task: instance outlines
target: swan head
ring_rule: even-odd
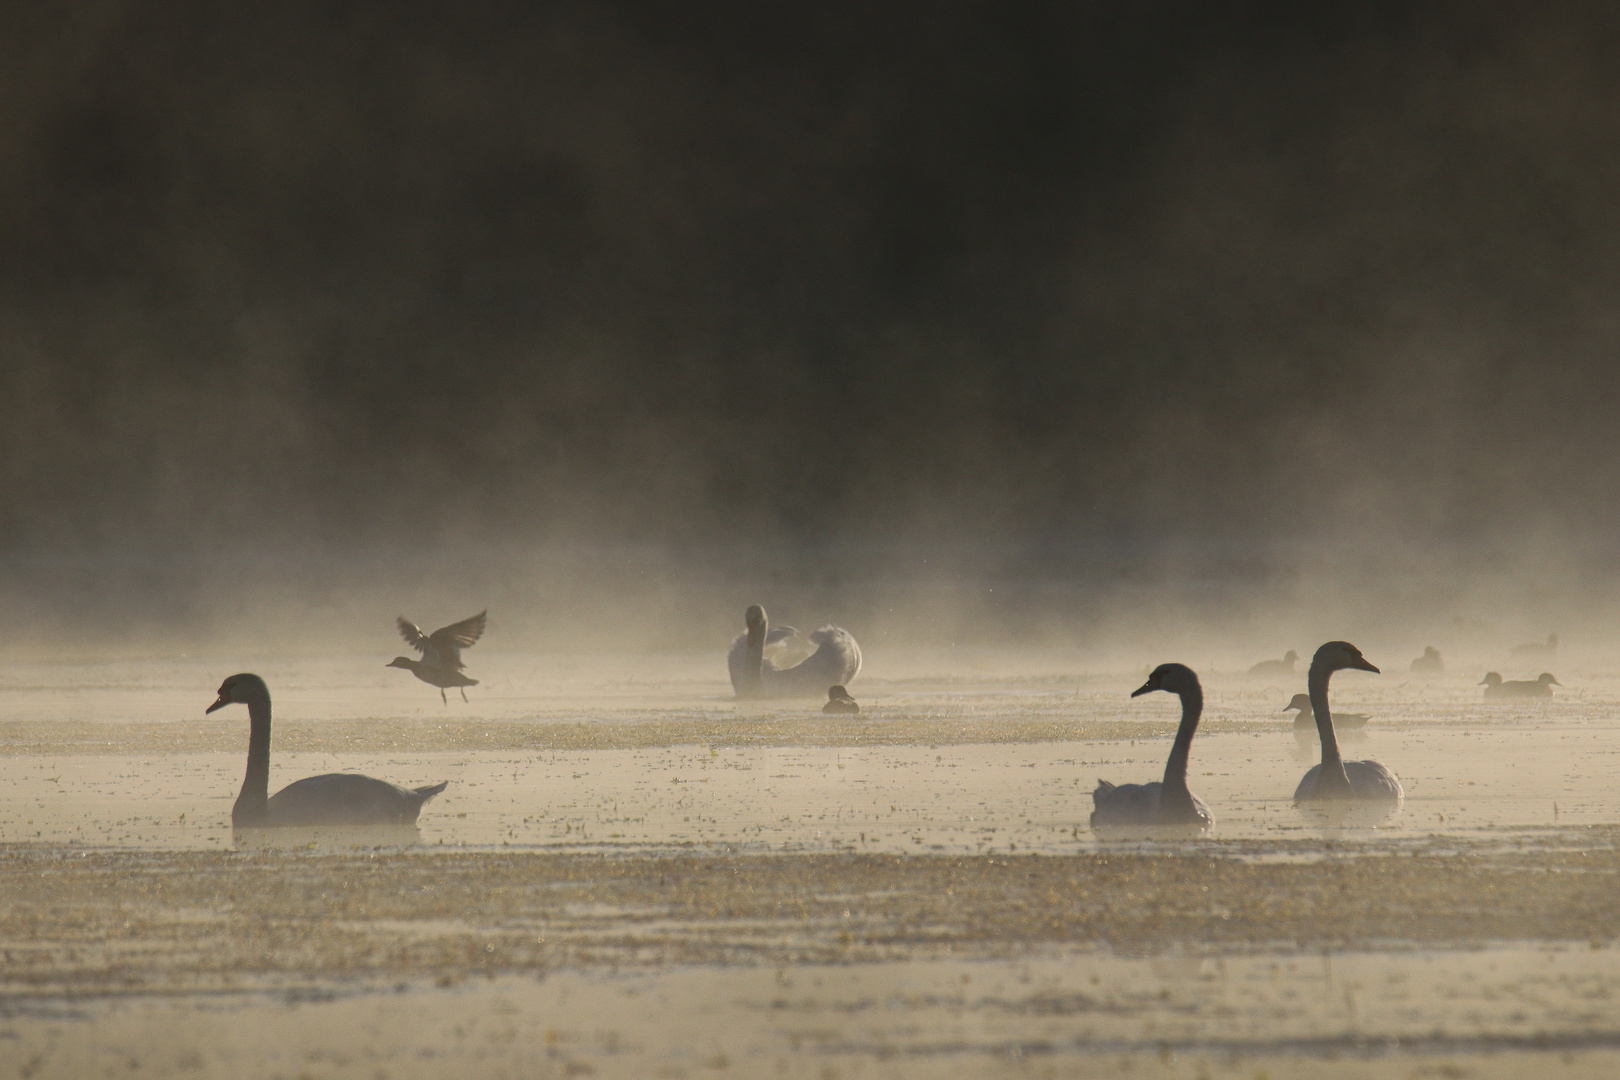
[[[1539,677],[1537,681],[1542,684],[1547,685],[1554,685],[1563,686],[1552,674],[1544,671]]]
[[[270,697],[267,685],[261,677],[248,673],[240,673],[226,678],[219,688],[217,700],[205,710],[205,714],[211,713],[229,704],[236,703],[246,704],[255,701],[268,702]]]
[[[749,631],[755,631],[764,632],[767,626],[767,615],[764,608],[759,604],[749,605],[745,612],[745,624]]]
[[[1296,693],[1282,711],[1301,710],[1310,710],[1312,707],[1308,696],[1305,694]]]
[[[417,662],[411,659],[403,656],[396,656],[396,658],[388,663],[385,667],[396,668],[412,669]]]
[[[1329,672],[1350,669],[1379,673],[1381,670],[1366,660],[1359,649],[1351,643],[1343,641],[1330,641],[1319,647],[1312,660],[1312,669],[1324,669]]]
[[[829,687],[828,694],[829,701],[849,702],[853,700],[843,685],[834,685]]]
[[[1488,672],[1478,685],[1493,687],[1501,685],[1503,681],[1500,673],[1494,672]]]
[[[1158,666],[1148,677],[1145,683],[1131,694],[1133,698],[1158,690],[1179,694],[1202,691],[1197,675],[1189,667],[1178,663],[1166,663]]]

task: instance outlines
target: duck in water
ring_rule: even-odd
[[[860,706],[849,694],[843,685],[832,685],[828,691],[828,700],[822,707],[823,712],[829,714],[856,714],[860,712]]]
[[[1552,697],[1551,687],[1555,685],[1562,686],[1551,673],[1543,672],[1537,680],[1516,680],[1504,681],[1498,672],[1489,672],[1479,685],[1485,686],[1484,696],[1488,699],[1503,698]]]

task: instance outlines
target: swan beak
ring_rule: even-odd
[[[1352,665],[1355,669],[1363,670],[1374,673],[1381,673],[1379,668],[1372,664],[1363,657],[1358,657],[1358,661]]]
[[[1157,688],[1152,685],[1150,681],[1131,693],[1132,698],[1149,693]]]
[[[218,699],[205,710],[205,715],[213,712],[225,706],[230,703],[222,694]]]

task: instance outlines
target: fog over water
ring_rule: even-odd
[[[1180,5],[471,5],[285,5],[228,13],[112,2],[4,13],[0,177],[1,560],[19,648],[54,649],[62,641],[329,639],[407,608],[454,617],[490,605],[513,643],[672,646],[733,633],[743,604],[776,596],[846,622],[934,638],[1077,640],[1178,627],[1345,633],[1483,617],[1504,635],[1608,637],[1616,525],[1613,440],[1620,130],[1612,56],[1620,19],[1592,5],[1264,5],[1192,10]]]

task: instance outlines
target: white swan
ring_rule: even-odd
[[[1499,673],[1493,671],[1488,673],[1479,685],[1485,686],[1484,697],[1492,698],[1552,697],[1551,687],[1555,685],[1562,686],[1551,673],[1543,672],[1537,680],[1516,680],[1504,681]]]
[[[1551,633],[1545,643],[1537,642],[1531,642],[1513,647],[1510,651],[1515,658],[1524,661],[1534,661],[1539,660],[1556,661],[1559,639],[1557,633]]]
[[[465,676],[459,650],[473,646],[481,637],[486,627],[487,611],[441,628],[430,635],[426,634],[416,625],[403,617],[397,617],[396,625],[404,640],[424,655],[420,661],[399,655],[385,666],[408,669],[419,679],[441,689],[441,698],[447,705],[446,688],[457,687],[466,702],[465,687],[478,685],[478,680]]]
[[[245,779],[232,811],[232,828],[351,825],[415,825],[423,803],[446,788],[447,782],[411,789],[359,774],[326,774],[299,780],[267,798],[271,720],[271,698],[266,684],[258,675],[243,673],[226,678],[218,691],[218,699],[204,711],[209,714],[231,703],[247,704],[251,723],[250,743]]]
[[[1410,665],[1410,671],[1414,674],[1432,675],[1444,673],[1444,664],[1440,653],[1434,646],[1426,646],[1423,656],[1414,659]]]
[[[1389,769],[1375,761],[1343,761],[1339,751],[1328,701],[1328,681],[1336,670],[1354,669],[1378,673],[1379,669],[1366,660],[1358,649],[1348,642],[1332,641],[1321,646],[1314,655],[1308,674],[1309,700],[1315,716],[1323,759],[1304,775],[1294,794],[1294,802],[1325,800],[1351,800],[1400,804],[1405,796],[1399,781]]]
[[[1248,670],[1248,677],[1271,677],[1286,676],[1295,674],[1295,665],[1299,655],[1293,650],[1288,650],[1281,660],[1268,660],[1257,663]]]
[[[1182,699],[1182,718],[1169,755],[1162,782],[1116,785],[1100,779],[1093,793],[1094,809],[1090,817],[1091,827],[1147,825],[1190,825],[1206,830],[1214,824],[1214,817],[1206,804],[1188,789],[1186,778],[1190,746],[1200,718],[1203,702],[1201,684],[1192,669],[1177,663],[1167,663],[1155,668],[1143,686],[1131,693],[1133,698],[1157,690],[1175,693]]]
[[[1295,694],[1283,711],[1299,710],[1294,719],[1295,732],[1308,732],[1313,736],[1318,732],[1314,714],[1309,697],[1304,694]],[[1333,716],[1334,729],[1354,730],[1365,726],[1369,718],[1368,714],[1335,712]]]
[[[770,628],[765,610],[757,603],[745,610],[746,631],[735,639],[728,655],[728,666],[733,689],[739,698],[824,695],[832,685],[846,686],[859,672],[863,658],[854,637],[838,626],[827,625],[803,638],[794,628],[786,626]],[[778,661],[810,653],[792,666],[778,666]]]

